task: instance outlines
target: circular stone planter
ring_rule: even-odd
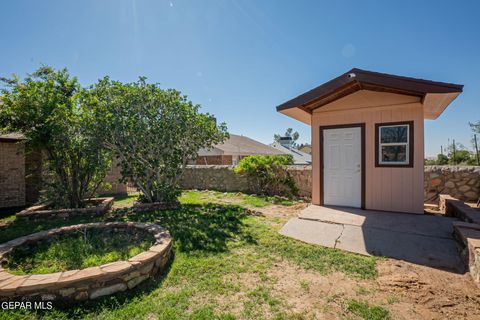
[[[133,222],[112,222],[108,223],[91,223],[68,226],[24,236],[0,245],[0,262],[15,248],[46,239],[52,236],[59,235],[74,231],[95,228],[111,228],[115,229],[126,228],[138,228],[153,235],[155,239],[154,245],[145,251],[125,261],[118,261],[99,266],[48,274],[44,274],[17,276],[0,267],[0,301],[4,301],[16,299],[20,300],[84,300],[93,299],[133,288],[148,278],[154,275],[165,267],[169,259],[171,252],[172,241],[168,231],[158,225]]]

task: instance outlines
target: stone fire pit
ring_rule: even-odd
[[[0,261],[7,257],[10,252],[15,248],[33,243],[70,232],[92,228],[111,228],[115,229],[126,228],[138,228],[153,235],[155,239],[154,245],[145,251],[125,261],[118,261],[99,266],[48,274],[25,275],[17,276],[0,267],[0,301],[15,300],[84,300],[93,299],[133,288],[148,278],[154,275],[165,267],[170,257],[172,241],[168,231],[158,225],[133,222],[112,222],[108,223],[93,223],[73,225],[36,233],[15,239],[4,244],[0,245]]]
[[[65,219],[76,216],[87,216],[104,215],[112,207],[114,199],[113,197],[107,197],[103,198],[93,198],[89,200],[90,202],[96,204],[85,208],[50,209],[48,204],[39,205],[30,207],[20,212],[16,213],[16,218],[19,219],[31,220],[46,219],[52,219],[63,218]]]

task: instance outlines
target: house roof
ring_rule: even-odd
[[[285,153],[274,148],[242,135],[230,134],[230,137],[224,143],[215,145],[212,149],[201,149],[198,154],[199,156],[220,155],[235,155],[239,156],[256,155],[270,155],[283,154]]]
[[[0,141],[3,142],[14,142],[18,141],[26,139],[25,138],[25,136],[23,134],[19,133],[7,133],[5,134],[0,134]]]
[[[289,154],[293,156],[293,160],[294,164],[303,165],[311,164],[312,160],[311,155],[294,148],[283,146],[278,142],[275,142],[269,145],[272,146],[272,147],[287,154]]]
[[[414,78],[362,70],[363,69],[354,68],[349,71],[333,79],[278,106],[277,111],[288,114],[289,109],[296,108],[310,115],[315,109],[360,90],[366,90],[395,93],[400,94],[420,97],[422,102],[427,108],[425,118],[436,118],[456,96],[461,93],[463,89],[463,85],[454,84]],[[430,97],[435,99],[426,99]],[[431,106],[428,104],[436,104]]]

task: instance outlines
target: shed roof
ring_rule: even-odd
[[[276,110],[289,115],[289,109],[297,108],[307,114],[311,114],[315,109],[360,90],[367,90],[394,93],[420,97],[423,105],[425,106],[425,117],[434,119],[440,115],[450,102],[454,100],[463,90],[463,85],[407,77],[369,71],[356,68],[354,68],[339,76],[278,106]],[[300,120],[304,122],[308,121]]]
[[[230,137],[224,143],[215,145],[212,149],[201,149],[198,154],[199,156],[220,155],[235,155],[239,156],[256,155],[269,155],[286,154],[281,151],[274,148],[242,135],[230,134]]]

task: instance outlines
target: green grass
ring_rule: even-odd
[[[233,203],[247,207],[263,207],[274,204],[289,206],[297,203],[297,201],[279,197],[267,196],[249,195],[237,192],[201,191],[185,191],[181,196],[179,200],[183,203],[193,203],[197,204],[216,203]]]
[[[390,315],[389,311],[379,306],[373,306],[369,305],[369,303],[365,301],[349,300],[347,303],[347,310],[363,319],[370,320],[385,320],[390,319]]]
[[[18,275],[31,274],[44,274],[77,269],[81,269],[127,259],[132,257],[148,249],[154,243],[154,239],[150,234],[142,232],[132,232],[129,230],[113,233],[112,230],[100,229],[91,229],[84,232],[73,232],[70,234],[54,237],[56,238],[40,242],[28,248],[18,248],[11,253],[6,267],[10,272]]]
[[[138,195],[118,195],[114,197],[114,205],[118,207],[123,207],[133,205],[133,202],[138,199]]]
[[[168,270],[157,278],[147,281],[144,286],[110,297],[65,308],[58,306],[52,311],[0,311],[0,319],[7,319],[161,319],[302,319],[304,315],[292,313],[290,303],[275,290],[276,277],[269,275],[269,271],[280,263],[288,263],[325,274],[336,271],[343,272],[353,278],[371,279],[375,277],[375,258],[348,253],[333,249],[310,245],[281,236],[278,231],[285,220],[264,216],[250,216],[245,208],[251,206],[244,203],[245,195],[234,196],[238,203],[232,204],[222,203],[223,193],[188,191],[180,198],[182,205],[180,209],[138,213],[123,208],[115,211],[105,220],[154,222],[166,227],[174,238],[174,255]],[[31,227],[15,223],[7,231],[8,236],[0,233],[2,240],[14,237],[12,229],[17,233],[27,233],[52,228],[53,222],[38,224]],[[70,224],[82,222],[77,220],[61,223]],[[250,281],[242,281],[245,277],[253,279]],[[303,289],[307,290],[306,283]]]

